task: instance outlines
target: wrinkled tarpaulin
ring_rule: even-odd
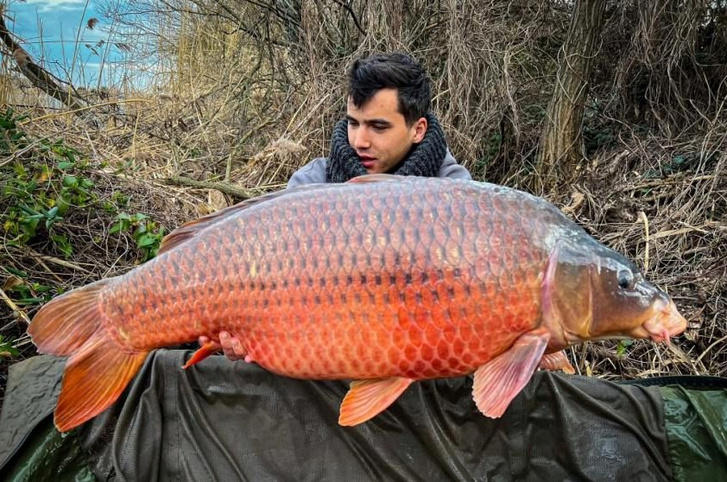
[[[7,480],[94,480],[297,480],[617,480],[727,480],[727,380],[708,377],[679,377],[670,388],[612,383],[590,378],[539,371],[501,419],[493,420],[480,415],[471,398],[471,377],[414,383],[385,413],[355,428],[337,426],[338,408],[348,385],[339,381],[321,382],[294,380],[271,374],[257,366],[213,356],[186,372],[179,369],[191,352],[180,350],[159,350],[152,354],[122,399],[105,413],[69,434],[60,434],[53,429],[51,412],[59,389],[63,360],[42,355],[12,366],[0,422],[0,475]]]

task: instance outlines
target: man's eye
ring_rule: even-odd
[[[385,130],[389,127],[388,126],[380,125],[375,125],[373,126],[372,126],[375,131],[379,131],[380,132]]]

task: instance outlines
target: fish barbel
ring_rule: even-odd
[[[351,388],[342,403],[339,424],[354,425],[370,419],[390,405],[413,381],[474,373],[473,396],[478,409],[487,416],[499,417],[538,367],[571,368],[561,349],[584,340],[628,336],[665,341],[684,330],[686,323],[669,297],[645,280],[629,260],[602,245],[545,200],[513,189],[483,183],[445,179],[368,175],[345,183],[307,186],[249,200],[183,226],[165,237],[157,257],[121,276],[101,280],[55,298],[39,309],[28,330],[39,352],[68,356],[54,423],[62,432],[76,427],[111,405],[138,371],[150,350],[229,332],[240,340],[250,360],[277,374],[304,379],[352,379]],[[188,362],[194,364],[212,351],[206,344]]]

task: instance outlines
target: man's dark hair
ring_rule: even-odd
[[[349,95],[352,99],[354,105],[359,108],[372,98],[380,89],[389,88],[398,88],[398,110],[404,117],[408,125],[425,116],[429,111],[431,96],[429,78],[418,62],[406,53],[395,52],[384,54],[375,54],[365,58],[356,60],[351,67],[349,74]]]

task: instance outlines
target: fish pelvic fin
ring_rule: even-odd
[[[510,403],[527,384],[540,362],[549,340],[549,334],[543,329],[539,329],[521,335],[509,349],[475,370],[473,385],[473,398],[479,410],[486,416],[493,418],[498,418],[503,415]]]
[[[209,356],[217,352],[222,347],[217,342],[209,341],[203,345],[197,350],[193,354],[188,360],[181,368],[186,369],[200,362],[205,359]]]
[[[109,335],[101,320],[104,315],[100,310],[100,292],[112,281],[111,277],[73,290],[50,301],[38,311],[27,330],[39,352],[62,356],[70,356],[65,368],[61,389],[54,416],[56,427],[62,432],[70,430],[100,413],[115,401],[139,369],[149,351],[131,351],[121,346]]]
[[[374,417],[387,408],[404,392],[413,381],[412,379],[403,377],[390,377],[392,378],[353,381],[348,392],[344,398],[340,408],[339,425],[346,426],[353,426],[364,422]]]
[[[570,363],[564,350],[562,350],[552,353],[543,355],[539,365],[539,368],[551,371],[555,371],[560,370],[568,374],[575,374],[575,369]]]

